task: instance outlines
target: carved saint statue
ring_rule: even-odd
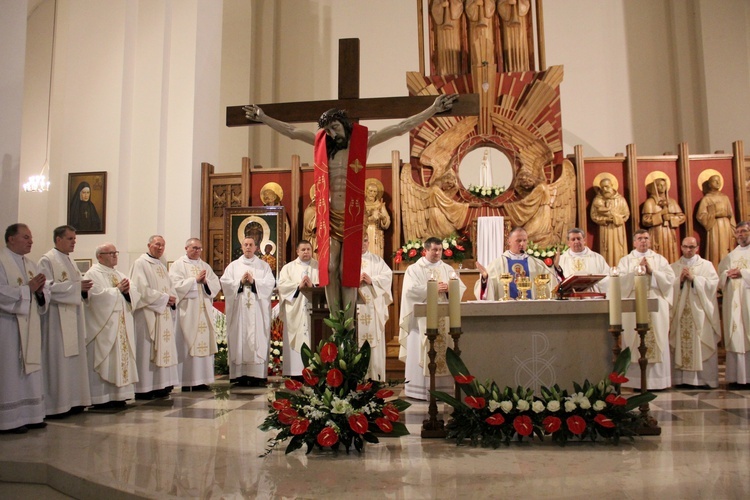
[[[704,193],[698,204],[696,218],[707,232],[705,258],[711,261],[718,269],[719,261],[737,246],[734,234],[736,225],[731,202],[728,196],[722,193],[723,183],[723,178],[717,170],[707,169],[698,176],[698,183]]]
[[[373,254],[383,258],[384,250],[384,231],[390,227],[391,219],[387,211],[383,198],[384,188],[382,183],[377,178],[368,178],[365,182],[365,219],[366,231],[369,241],[369,251]]]
[[[438,75],[462,74],[461,66],[462,54],[462,28],[463,0],[431,0],[429,6],[431,16],[435,27],[436,53],[436,69]]]
[[[685,215],[676,200],[668,197],[671,182],[667,175],[660,171],[653,171],[646,178],[646,185],[649,196],[642,207],[641,220],[641,226],[649,231],[651,242],[651,249],[665,257],[670,264],[680,258],[681,254],[679,250],[676,228],[685,222]]]
[[[304,211],[303,218],[302,239],[309,241],[312,247],[313,257],[317,259],[317,245],[316,222],[315,188],[314,184],[310,189],[309,193],[311,201]]]
[[[504,67],[506,72],[529,71],[530,67],[528,32],[530,27],[530,0],[497,0],[497,11],[502,21],[503,47]]]
[[[628,254],[628,241],[626,233],[625,222],[630,218],[630,211],[626,201],[618,192],[618,181],[612,174],[604,172],[596,176],[594,180],[594,186],[597,192],[590,209],[591,218],[599,227],[599,252],[605,259],[610,266],[615,267],[623,256]]]
[[[264,206],[281,206],[284,194],[283,189],[277,182],[268,182],[261,187],[260,196]],[[285,237],[284,242],[288,242],[290,235],[290,229],[289,216],[285,211],[284,233]],[[257,244],[257,251],[258,255],[263,255],[263,249]],[[274,248],[274,253],[277,251]]]
[[[471,55],[471,63],[472,67],[476,67],[486,63],[498,64],[495,57],[494,24],[495,13],[496,9],[495,0],[465,0],[465,8],[466,15],[469,21],[469,47]]]

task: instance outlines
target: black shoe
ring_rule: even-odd
[[[140,393],[136,393],[135,395],[135,399],[138,400],[152,400],[156,398],[154,391],[149,391],[151,392]]]
[[[29,429],[26,425],[24,425],[12,429],[2,430],[0,430],[0,434],[23,434],[27,433]]]
[[[27,429],[39,429],[44,428],[48,425],[47,424],[46,422],[42,421],[43,422],[26,424]]]
[[[92,407],[95,410],[104,410],[111,409],[113,406],[111,400],[107,402],[98,404],[93,404]]]
[[[199,385],[190,387],[190,390],[194,392],[197,391],[209,391],[211,390],[209,386],[205,384],[203,384]]]
[[[125,401],[110,401],[111,407],[114,408],[124,408],[127,406],[127,402]]]
[[[267,379],[253,377],[252,380],[252,387],[266,387],[267,383]]]

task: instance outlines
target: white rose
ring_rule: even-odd
[[[594,403],[593,408],[596,412],[601,411],[605,408],[606,408],[606,404],[605,402],[601,400],[598,400]]]
[[[501,405],[500,403],[494,400],[490,400],[488,404],[488,407],[491,413],[498,409]]]
[[[505,400],[507,401],[503,401],[500,403],[500,407],[503,412],[508,413],[513,409],[513,403],[510,401]]]
[[[567,412],[573,412],[576,408],[576,404],[571,401],[566,401],[564,405],[566,413]]]
[[[547,409],[551,412],[555,412],[559,411],[560,407],[560,403],[556,400],[552,400],[547,403]]]
[[[540,257],[540,252],[536,251],[533,253],[534,257]]]
[[[444,239],[442,243],[443,249],[448,249],[449,247],[449,243],[445,240]]]
[[[277,349],[273,349],[272,353],[275,355],[280,355],[280,351]]]
[[[534,254],[532,253],[534,253],[532,249],[527,249],[527,254],[532,255]]]
[[[591,404],[588,398],[584,397],[579,403],[580,408],[586,410],[590,408],[591,408]]]
[[[520,411],[527,411],[530,407],[530,406],[527,400],[522,399],[517,402],[517,409]]]
[[[536,413],[540,413],[544,411],[545,409],[545,404],[540,401],[534,401],[532,405],[532,410]]]

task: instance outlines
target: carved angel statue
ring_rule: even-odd
[[[373,254],[383,258],[385,238],[384,237],[384,231],[390,227],[391,219],[385,206],[385,202],[383,199],[384,187],[381,181],[373,177],[365,180],[365,221],[366,231],[369,241],[369,251]]]
[[[431,236],[444,237],[453,233],[465,227],[469,204],[457,201],[453,199],[458,189],[457,180],[454,171],[450,170],[438,179],[432,180],[429,185],[423,186],[416,183],[412,177],[411,170],[408,165],[401,170],[401,204],[404,236],[407,241],[414,240],[423,240]]]
[[[576,192],[575,173],[572,163],[566,159],[562,165],[562,173],[559,179],[551,183],[546,183],[540,169],[536,169],[526,166],[521,167],[516,175],[515,184],[515,191],[521,197],[517,201],[506,203],[504,207],[509,218],[514,226],[524,228],[527,232],[529,239],[541,246],[547,246],[564,241],[568,229],[575,226],[576,208]]]

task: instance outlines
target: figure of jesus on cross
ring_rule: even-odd
[[[344,110],[331,109],[322,114],[318,122],[319,128],[317,133],[298,128],[266,115],[260,107],[254,104],[243,107],[247,119],[263,123],[285,136],[314,145],[316,217],[320,274],[320,286],[326,286],[326,296],[330,312],[336,314],[348,304],[352,304],[347,313],[352,318],[360,279],[361,251],[364,215],[364,187],[366,159],[370,148],[409,131],[439,113],[450,110],[458,96],[454,94],[438,95],[433,104],[423,111],[396,124],[377,131],[368,132],[367,128],[351,121]]]

